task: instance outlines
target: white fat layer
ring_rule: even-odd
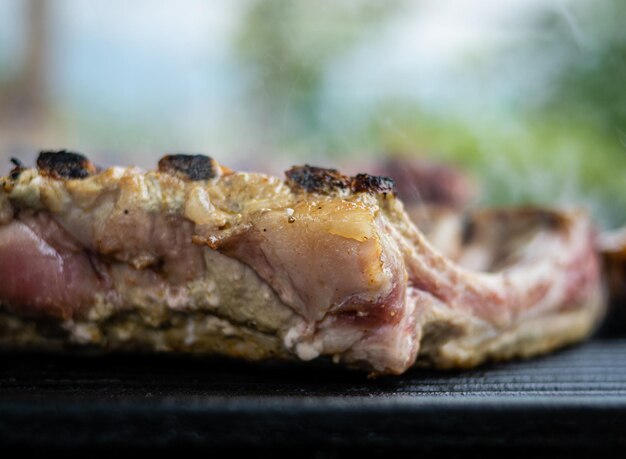
[[[296,352],[298,356],[301,360],[307,361],[312,360],[316,358],[320,355],[320,345],[316,343],[301,342],[296,345]]]
[[[196,335],[195,326],[195,322],[190,320],[185,328],[186,335],[184,340],[185,344],[189,346],[196,342],[197,338]]]
[[[33,169],[22,172],[18,181],[12,189],[10,193],[10,199],[16,201],[22,206],[27,208],[40,209],[43,207],[40,199],[41,195],[40,190],[42,183],[42,179],[38,174],[36,170]]]
[[[198,225],[205,225],[217,223],[215,221],[216,210],[210,200],[208,192],[202,186],[195,186],[190,191],[184,207],[184,216]],[[224,224],[225,220],[222,218],[218,224]]]

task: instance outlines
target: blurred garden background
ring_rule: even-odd
[[[605,229],[626,223],[626,4],[620,0],[389,0],[290,0],[137,0],[130,2],[119,0],[0,0],[0,173],[7,173],[12,155],[31,163],[39,149],[65,148],[86,153],[100,165],[131,164],[152,168],[164,152],[205,152],[228,166],[277,172],[295,162],[326,166],[362,163],[387,155],[426,157],[451,162],[470,171],[482,184],[481,204],[546,203],[589,207]]]

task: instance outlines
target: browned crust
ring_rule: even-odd
[[[395,182],[389,177],[374,176],[366,174],[358,174],[352,177],[341,174],[338,170],[316,167],[308,165],[302,166],[295,166],[285,172],[288,185],[293,188],[303,189],[308,192],[323,194],[332,194],[336,192],[347,191],[354,193],[363,192],[377,194],[395,194]]]
[[[300,188],[310,192],[314,192],[324,194],[330,194],[337,191],[345,190],[350,188],[350,177],[344,175],[335,169],[315,167],[308,165],[302,166],[295,166],[285,172],[287,179],[287,183],[293,188]]]
[[[80,154],[63,150],[58,151],[42,151],[37,160],[37,167],[40,173],[58,179],[82,179],[90,176],[96,174],[97,170],[93,163],[84,156]]]
[[[215,178],[220,175],[220,167],[216,161],[212,158],[204,155],[197,154],[193,155],[183,154],[172,154],[161,158],[158,164],[159,171],[165,173],[178,176],[184,179],[195,181],[207,180]]]
[[[352,187],[355,192],[367,192],[377,194],[395,194],[396,191],[394,179],[384,176],[375,176],[361,173],[363,174],[358,174],[353,178]]]

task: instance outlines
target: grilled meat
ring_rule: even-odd
[[[466,239],[467,249],[459,265],[436,251],[406,215],[391,179],[360,174],[352,178],[334,170],[306,166],[289,169],[286,180],[260,174],[234,172],[203,156],[171,155],[160,160],[158,172],[116,167],[100,172],[83,156],[64,152],[58,155],[42,154],[35,169],[21,167],[0,181],[0,347],[61,349],[78,346],[109,350],[141,350],[226,355],[254,360],[272,358],[309,360],[321,356],[378,374],[400,374],[417,362],[440,367],[469,367],[487,360],[537,354],[586,337],[593,329],[604,308],[591,227],[585,213],[527,209],[487,212],[476,218]]]
[[[609,297],[611,302],[616,310],[618,319],[621,322],[626,314],[622,305],[626,299],[626,227],[601,234],[598,241],[598,249],[602,256],[606,276],[609,290]]]
[[[377,163],[365,165],[368,171],[393,178],[397,189],[397,196],[403,203],[405,211],[420,231],[436,249],[448,258],[455,260],[462,254],[462,236],[465,223],[465,215],[478,193],[478,187],[474,180],[465,172],[453,166],[420,158],[392,157]]]

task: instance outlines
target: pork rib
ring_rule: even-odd
[[[399,374],[417,363],[446,367],[469,367],[488,360],[533,355],[581,339],[591,332],[605,309],[591,227],[585,213],[535,209],[505,210],[477,213],[466,236],[466,248],[458,264],[434,249],[405,214],[390,178],[359,174],[351,178],[333,170],[306,166],[289,169],[286,181],[261,174],[234,172],[203,156],[171,155],[160,160],[158,172],[116,167],[99,172],[85,157],[67,152],[43,152],[36,168],[17,167],[0,182],[0,345],[6,348],[27,347],[54,349],[84,346],[106,350],[142,350],[226,355],[254,360],[272,358],[309,360],[324,355],[335,362],[381,374]]]

